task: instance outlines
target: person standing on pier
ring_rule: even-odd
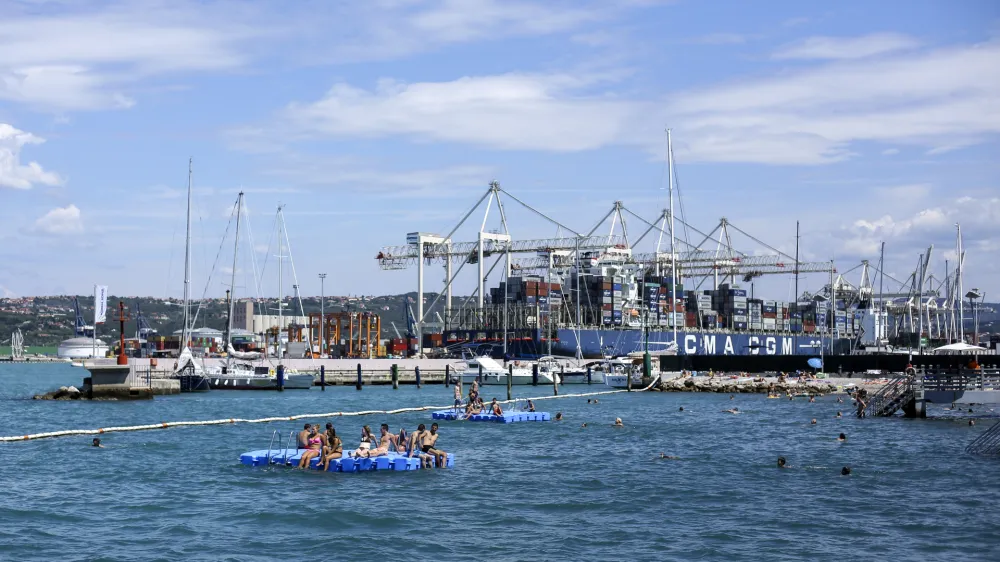
[[[456,384],[454,388],[454,406],[456,411],[461,407],[462,403],[462,384],[460,379]]]

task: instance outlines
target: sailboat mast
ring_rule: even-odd
[[[231,275],[231,291],[228,306],[226,338],[227,373],[231,358],[229,351],[231,339],[232,325],[232,321],[235,299],[235,280],[238,255],[240,228],[240,224],[242,213],[242,205],[244,193],[241,191],[238,195],[236,210],[237,215],[236,219],[233,263]]]
[[[191,215],[193,159],[189,157],[189,168],[187,192],[186,225],[185,259],[184,272],[183,307],[183,317],[182,336],[180,350],[181,351],[188,346],[189,328],[189,307],[191,275]]]
[[[965,343],[964,330],[964,305],[963,301],[964,295],[963,279],[964,259],[964,252],[962,244],[961,228],[960,224],[956,223],[957,235],[957,249],[958,265],[956,278],[957,286],[957,298],[959,305],[959,343]]]
[[[278,240],[278,332],[276,338],[277,357],[282,358],[281,347],[281,332],[283,329],[283,298],[282,275],[282,263],[283,257],[282,238],[281,234],[284,230],[282,207],[280,204],[277,211],[279,229]]]
[[[673,330],[673,341],[676,346],[677,340],[676,297],[677,274],[676,263],[675,240],[674,224],[673,193],[674,180],[672,146],[671,131],[668,127],[667,131],[668,153],[668,185],[670,224],[671,279],[671,300],[669,304],[670,317]]]

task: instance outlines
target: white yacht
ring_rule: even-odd
[[[641,370],[636,368],[631,360],[619,358],[613,358],[606,360],[595,368],[595,371],[599,369],[602,374],[605,385],[614,388],[627,388],[629,377],[632,379],[632,386],[636,389],[641,382]]]
[[[540,374],[544,373],[549,376],[550,383],[552,374],[560,378],[560,384],[588,384],[587,369],[578,365],[574,365],[571,361],[565,359],[561,361],[557,358],[552,356],[542,356],[537,361]],[[592,368],[589,382],[593,384],[600,384],[604,382],[603,372]]]
[[[213,390],[277,390],[277,376],[273,369],[265,366],[255,367],[249,364],[233,362],[225,370],[221,367],[212,367],[206,368],[205,376],[209,379],[209,384]],[[300,389],[309,390],[313,385],[315,377],[311,374],[299,373],[292,371],[285,371],[283,385],[283,389]]]
[[[75,337],[62,341],[59,345],[57,351],[57,357],[65,359],[85,359],[106,357],[109,350],[108,344],[99,339],[96,340],[91,337]]]
[[[462,380],[464,384],[470,384],[478,379],[481,385],[507,385],[508,370],[492,357],[486,356],[478,356],[466,360],[467,365],[462,374]],[[515,362],[512,371],[512,385],[531,385],[533,381],[533,374],[530,364]],[[559,373],[551,372],[542,372],[540,367],[538,377],[538,384],[552,384],[554,379],[558,381]],[[482,367],[482,377],[480,380],[480,367]]]

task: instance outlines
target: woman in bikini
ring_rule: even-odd
[[[327,430],[327,438],[328,446],[322,460],[322,470],[327,472],[331,460],[338,459],[343,456],[342,446],[342,442],[340,438],[336,436],[336,431],[332,427]]]
[[[367,456],[367,453],[371,447],[371,444],[375,442],[375,439],[369,426],[365,425],[362,430],[362,435],[360,444],[358,449],[354,450],[349,456],[356,457]]]
[[[308,448],[302,455],[297,468],[303,469],[309,466],[311,459],[322,455],[322,438],[317,432],[315,425],[311,429],[306,441],[308,446]]]
[[[381,436],[379,444],[376,449],[370,449],[364,452],[362,456],[369,458],[380,456],[388,454],[389,450],[395,448],[396,436],[389,433],[389,426],[386,424],[382,424],[380,428]]]

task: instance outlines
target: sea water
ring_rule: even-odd
[[[239,465],[239,453],[267,447],[274,430],[284,439],[304,422],[194,427],[102,435],[106,448],[94,449],[88,436],[0,444],[0,559],[115,560],[248,560],[252,559],[379,560],[726,560],[963,559],[1000,560],[1000,461],[967,456],[962,449],[996,420],[989,407],[975,406],[976,427],[937,406],[928,420],[854,419],[849,402],[826,396],[816,401],[769,399],[765,396],[635,392],[601,397],[596,405],[581,397],[539,401],[537,408],[565,416],[562,422],[509,424],[441,422],[439,447],[457,456],[455,469],[399,473],[336,474]],[[0,432],[4,435],[173,421],[255,417],[450,404],[453,391],[442,386],[315,389],[283,392],[226,391],[162,397],[142,402],[30,401],[30,395],[81,382],[85,371],[65,365],[4,365],[0,365]],[[394,432],[432,421],[427,413],[309,420],[324,424],[331,420],[349,450],[358,441],[361,425],[388,423]],[[518,397],[552,395],[550,386],[515,388]],[[561,387],[561,395],[603,389],[602,385]],[[504,387],[485,387],[484,398],[505,398]],[[790,468],[776,469],[777,456],[785,456]],[[615,416],[624,419],[624,429],[611,426]],[[851,466],[851,476],[840,476],[842,466]],[[659,460],[661,451],[681,460]],[[741,415],[722,412],[734,406]]]

